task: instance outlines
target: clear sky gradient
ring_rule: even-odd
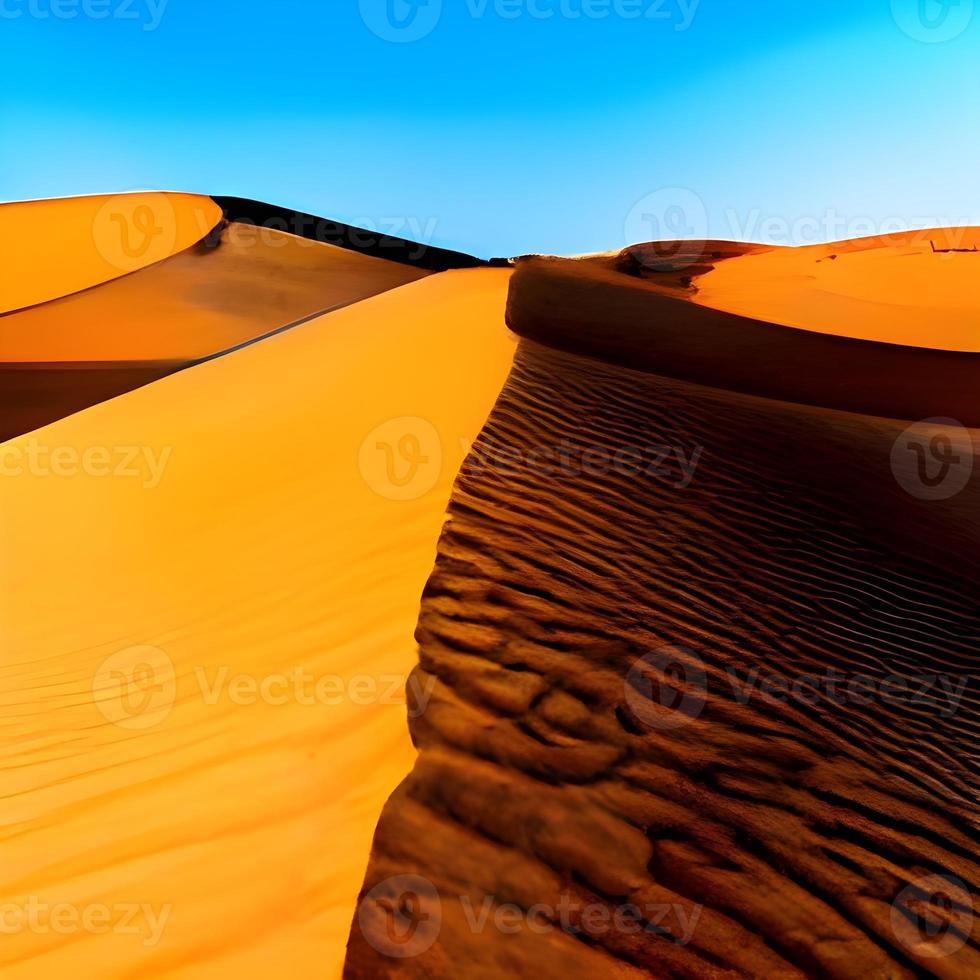
[[[642,238],[703,236],[803,243],[925,225],[980,222],[980,0],[292,0],[0,0],[0,200],[158,188],[252,197],[486,256],[539,251],[573,253],[611,249]]]

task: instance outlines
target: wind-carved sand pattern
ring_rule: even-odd
[[[977,639],[980,634],[980,509],[976,480],[947,500],[917,500],[892,453],[910,422],[792,404],[635,371],[522,339],[512,374],[457,483],[420,614],[418,681],[432,698],[409,722],[419,761],[383,811],[348,950],[347,977],[435,977],[880,978],[980,976],[980,928],[976,923],[980,776]],[[638,451],[655,470],[636,473],[611,464]],[[540,452],[560,449],[565,458],[548,473]],[[518,333],[534,334],[534,321],[511,317]],[[966,449],[957,465],[976,465],[976,450]]]

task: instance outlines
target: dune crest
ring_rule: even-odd
[[[180,252],[204,238],[222,219],[221,209],[212,199],[196,194],[150,192],[57,199],[0,204],[0,266],[5,270],[0,289],[0,315],[65,296],[123,276]]]

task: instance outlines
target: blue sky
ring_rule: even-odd
[[[0,200],[163,187],[257,198],[487,256],[537,251],[573,253],[621,247],[631,239],[680,236],[807,242],[926,224],[980,222],[980,5],[974,0],[450,0],[0,0]]]

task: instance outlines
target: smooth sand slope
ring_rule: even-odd
[[[781,248],[765,250],[719,262],[711,272],[695,279],[695,303],[715,309],[808,330],[889,343],[919,345],[955,351],[980,351],[980,315],[975,297],[980,276],[980,228],[949,228],[904,233],[795,249]]]
[[[232,223],[208,244],[201,243],[154,265],[91,289],[0,317],[0,438],[9,438],[167,374],[198,359],[232,348],[311,314],[354,302],[428,275],[427,271],[273,230]]]
[[[8,930],[0,947],[0,973],[5,979],[78,978],[337,976],[378,813],[413,761],[404,705],[396,694],[418,659],[412,634],[453,480],[468,443],[479,431],[510,369],[515,345],[502,323],[507,270],[475,270],[437,275],[348,307],[0,445],[0,623],[2,627],[2,907],[24,909],[33,898],[44,910],[66,903],[80,915],[107,906],[114,927],[126,907],[146,903],[124,930],[77,926]],[[84,472],[65,476],[73,452],[84,452]]]
[[[210,198],[198,195],[154,192],[21,202],[0,205],[0,267],[5,271],[0,286],[0,313],[23,308],[82,290],[143,268],[187,248],[206,236],[222,218],[221,209]]]

